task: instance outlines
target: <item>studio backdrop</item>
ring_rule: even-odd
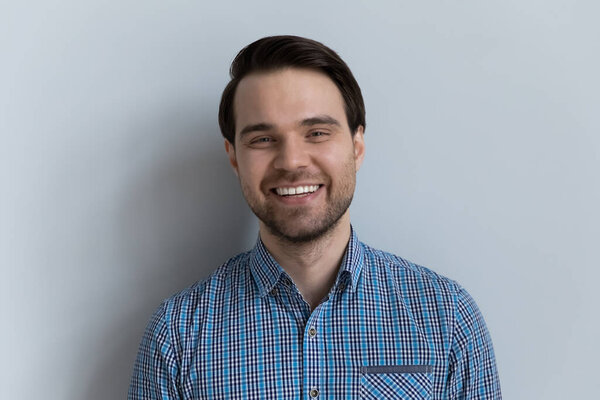
[[[600,77],[600,6],[594,1],[557,0],[459,1],[114,1],[4,1],[0,6],[0,192],[1,398],[63,400],[125,398],[137,347],[148,319],[163,299],[203,278],[230,257],[253,246],[258,227],[240,192],[236,178],[228,164],[217,122],[218,101],[228,78],[228,66],[239,49],[264,35],[293,34],[316,39],[336,50],[350,66],[363,90],[367,109],[366,152],[350,214],[360,240],[428,267],[459,282],[471,293],[484,313],[494,344],[505,399],[591,399],[600,389],[598,366],[600,336],[597,251],[600,240]]]

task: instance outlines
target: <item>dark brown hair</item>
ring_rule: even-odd
[[[231,80],[223,91],[219,109],[219,125],[223,136],[234,145],[235,139],[235,119],[233,103],[236,90],[240,81],[250,73],[270,71],[289,67],[306,68],[322,72],[328,76],[336,85],[340,91],[345,103],[345,111],[349,127],[353,136],[360,125],[366,127],[364,103],[360,88],[347,65],[335,52],[321,43],[310,39],[296,36],[273,36],[260,39],[248,45],[239,52],[231,64],[230,71]]]

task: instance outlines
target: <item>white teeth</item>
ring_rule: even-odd
[[[301,186],[289,188],[284,187],[282,188],[276,188],[275,190],[277,194],[281,196],[292,195],[298,195],[302,194],[311,193],[315,191],[319,188],[319,185],[312,185],[308,186]]]

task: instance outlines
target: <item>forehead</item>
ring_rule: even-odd
[[[250,74],[241,80],[236,91],[234,101],[236,136],[243,125],[251,124],[266,123],[282,127],[296,124],[301,120],[319,115],[328,115],[347,125],[345,115],[344,101],[340,91],[332,80],[325,74],[314,70],[290,68],[280,70]]]

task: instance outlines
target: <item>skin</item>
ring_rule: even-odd
[[[288,68],[275,71],[250,74],[240,81],[234,100],[236,133],[234,144],[224,140],[230,163],[239,179],[243,194],[250,207],[259,219],[260,236],[267,249],[290,276],[307,302],[313,310],[328,293],[334,282],[350,236],[350,218],[348,209],[355,189],[356,175],[364,157],[365,146],[362,125],[353,136],[347,123],[342,94],[326,74],[307,69]],[[283,197],[278,195],[274,188],[300,186],[319,185],[318,190],[308,195]]]

